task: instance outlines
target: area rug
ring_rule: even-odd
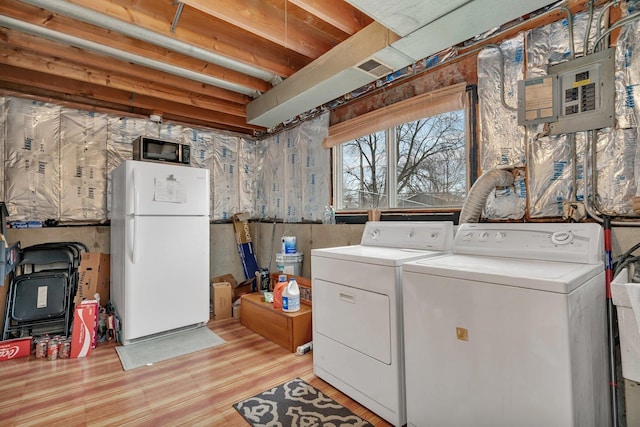
[[[199,327],[197,328],[178,332],[171,334],[124,346],[117,346],[116,350],[121,361],[122,366],[125,371],[159,362],[223,344],[225,341],[206,327]]]
[[[301,379],[297,378],[292,380],[257,395],[234,404],[234,408],[240,413],[251,426],[298,427],[331,426],[373,426]]]

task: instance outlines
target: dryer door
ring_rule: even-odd
[[[314,312],[314,325],[317,332],[344,345],[369,356],[387,365],[391,364],[391,336],[390,301],[387,295],[317,279],[313,284]]]

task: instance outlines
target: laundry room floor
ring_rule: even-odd
[[[123,371],[113,343],[100,343],[88,358],[55,360],[37,359],[33,356],[0,362],[0,418],[2,426],[87,426],[138,425],[240,426],[247,426],[246,422],[232,406],[236,402],[294,378],[299,377],[375,426],[389,426],[389,424],[313,374],[312,352],[301,356],[289,352],[244,327],[235,318],[209,322],[209,328],[227,342],[223,345],[145,367]]]

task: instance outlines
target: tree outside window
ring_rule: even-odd
[[[343,144],[337,148],[340,152],[342,170],[335,171],[342,176],[337,180],[341,185],[337,206],[341,209],[399,208],[404,209],[434,209],[462,206],[467,190],[466,137],[465,111],[461,110],[446,113],[410,122],[382,131],[363,136]]]

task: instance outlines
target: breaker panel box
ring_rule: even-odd
[[[613,125],[615,120],[614,109],[615,88],[614,83],[614,48],[549,67],[547,76],[518,81],[518,125],[529,125],[548,122],[550,135],[605,128]]]

